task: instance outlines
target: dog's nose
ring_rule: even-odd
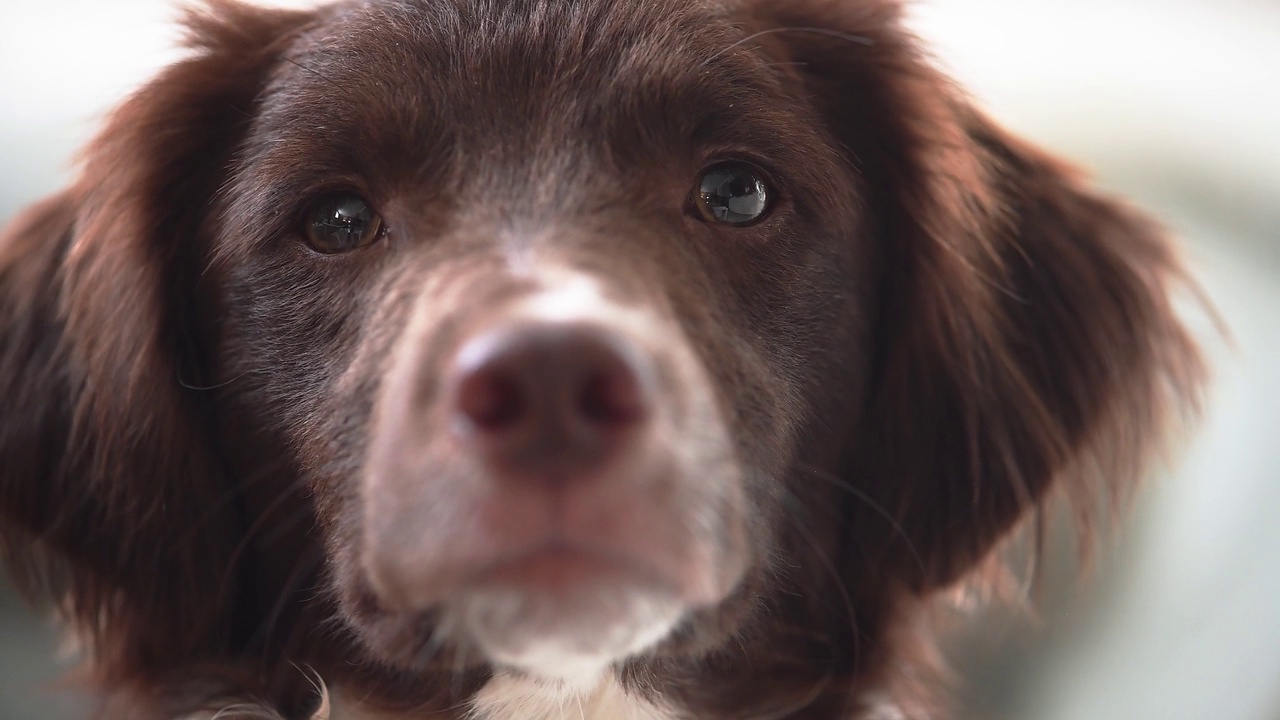
[[[488,331],[463,345],[455,359],[453,406],[459,436],[503,475],[566,479],[591,471],[624,449],[652,413],[653,371],[645,354],[619,332],[585,323],[538,321],[527,321]]]

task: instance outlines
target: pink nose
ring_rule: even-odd
[[[528,321],[492,330],[463,345],[455,358],[454,397],[455,428],[474,453],[504,476],[533,476],[563,480],[592,472],[625,449],[645,425],[651,412],[653,375],[648,358],[621,334],[607,329],[582,323]]]

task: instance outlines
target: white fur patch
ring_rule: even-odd
[[[282,716],[269,706],[253,702],[234,702],[218,705],[215,709],[199,710],[185,714],[174,720],[285,720]],[[337,720],[339,716],[331,714],[331,698],[328,688],[318,676],[311,681],[320,699],[320,705],[308,720]],[[357,716],[354,720],[364,720]]]
[[[628,693],[611,672],[591,690],[579,693],[562,685],[504,674],[497,675],[484,687],[473,701],[471,719],[476,720],[676,720],[674,713],[644,699]]]
[[[611,673],[592,689],[586,692],[576,692],[560,684],[503,674],[499,674],[487,683],[473,700],[467,718],[471,720],[677,720],[676,714],[653,703],[628,693]],[[361,707],[358,702],[344,701],[340,693],[335,692],[331,708],[327,714],[314,716],[313,720],[426,720],[401,715],[380,713]]]

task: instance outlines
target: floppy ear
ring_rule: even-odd
[[[903,234],[889,228],[887,237],[911,239],[891,256],[880,328],[884,339],[869,417],[873,419],[860,456],[860,470],[889,492],[882,496],[925,566],[912,584],[923,589],[952,582],[976,564],[1019,520],[1039,512],[1052,491],[1071,502],[1081,531],[1089,532],[1126,496],[1181,419],[1196,407],[1204,370],[1197,347],[1175,313],[1171,293],[1191,289],[1173,248],[1157,225],[1116,200],[1091,192],[1074,172],[1001,131],[987,119],[958,106],[955,121],[964,131],[982,188],[966,197],[945,168],[935,180],[944,196],[900,196]],[[895,564],[917,561],[902,555]]]
[[[775,38],[792,58],[863,179],[882,266],[873,374],[860,436],[850,441],[852,460],[846,477],[872,500],[850,506],[851,558],[864,578],[898,578],[919,592],[950,583],[972,568],[1022,519],[1040,508],[1050,491],[1062,491],[1084,515],[1124,495],[1182,409],[1192,407],[1204,373],[1196,348],[1171,307],[1170,291],[1185,280],[1173,249],[1153,222],[1088,188],[1077,174],[997,128],[926,62],[901,24],[899,3],[801,3],[771,8]]]
[[[221,476],[199,396],[180,385],[180,362],[198,332],[192,310],[203,250],[199,226],[283,41],[310,16],[215,2],[188,17],[193,55],[165,71],[112,114],[103,133],[88,148],[80,178],[72,188],[20,215],[0,237],[0,547],[23,586],[52,595],[93,653],[104,675],[160,670],[215,654],[230,642],[230,612],[235,601],[234,540],[237,521],[234,493]]]

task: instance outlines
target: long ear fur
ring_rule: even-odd
[[[104,132],[89,146],[80,178],[72,188],[19,216],[0,237],[0,549],[24,587],[53,596],[95,657],[97,669],[106,677],[158,671],[216,655],[232,643],[228,606],[234,606],[236,502],[220,473],[198,396],[182,389],[179,364],[197,329],[191,312],[202,251],[198,226],[283,41],[310,18],[307,14],[258,10],[219,0],[188,17],[193,56],[170,68],[113,113]]]
[[[866,181],[867,203],[883,254],[877,349],[866,414],[860,436],[850,442],[851,460],[847,478],[871,499],[850,507],[851,559],[858,577],[896,578],[919,592],[951,583],[973,568],[1022,519],[1037,512],[1052,490],[1067,495],[1089,526],[1091,511],[1124,496],[1183,409],[1193,408],[1204,375],[1200,355],[1172,308],[1170,293],[1186,279],[1169,242],[1154,224],[1118,202],[1090,191],[1075,173],[1010,136],[972,109],[960,92],[926,63],[901,23],[899,2],[828,3],[813,1],[769,7],[772,26],[797,30],[770,33],[797,62],[837,136]]]

